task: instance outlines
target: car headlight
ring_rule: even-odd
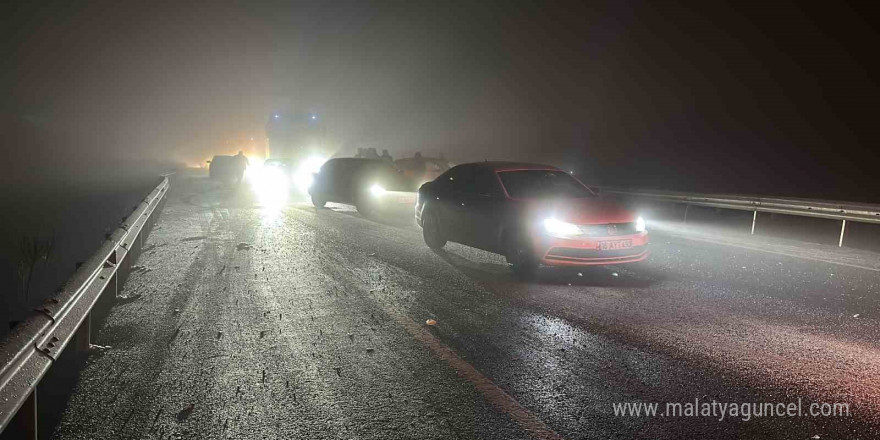
[[[636,220],[636,232],[645,232],[646,230],[646,223],[643,217],[639,216]]]
[[[577,225],[552,218],[544,219],[544,229],[549,235],[562,238],[566,238],[579,235],[581,234],[581,230]]]
[[[293,180],[296,185],[303,193],[307,193],[309,188],[312,186],[314,179],[314,174],[319,172],[326,159],[318,156],[312,156],[300,162],[295,173],[293,175]]]
[[[387,192],[385,188],[378,184],[374,184],[369,189],[371,194],[376,197],[379,197],[383,195]]]

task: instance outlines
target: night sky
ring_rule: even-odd
[[[141,161],[197,163],[218,152],[230,152],[236,140],[262,136],[266,120],[275,110],[294,109],[319,114],[337,146],[344,149],[370,142],[398,153],[444,154],[455,161],[506,159],[540,161],[574,168],[584,181],[647,188],[777,194],[880,202],[878,163],[878,75],[874,61],[880,39],[871,13],[835,2],[816,9],[782,2],[750,2],[746,5],[700,2],[674,6],[671,2],[450,2],[397,1],[367,2],[43,2],[3,4],[0,124],[4,158],[3,184],[53,175],[84,175],[100,167]]]

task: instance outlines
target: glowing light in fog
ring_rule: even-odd
[[[252,189],[259,203],[262,207],[276,210],[281,208],[286,202],[288,198],[290,190],[290,182],[288,177],[279,167],[267,166],[258,164],[249,168],[249,176]]]
[[[300,162],[300,163],[293,177],[293,183],[301,192],[306,193],[313,182],[314,174],[318,172],[327,159],[325,157],[317,156],[312,156]]]
[[[379,197],[383,195],[387,192],[381,185],[375,184],[370,187],[370,193],[374,196]]]
[[[578,226],[570,223],[558,220],[554,218],[549,218],[544,220],[543,224],[546,231],[549,235],[562,238],[567,238],[573,236],[580,235],[581,231]]]

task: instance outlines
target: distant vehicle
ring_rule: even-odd
[[[232,183],[240,181],[239,164],[238,160],[235,156],[229,155],[216,155],[209,162],[209,178],[213,180],[218,180],[223,182]]]
[[[327,128],[323,120],[313,113],[297,112],[292,111],[274,113],[269,116],[266,127],[268,159],[278,159],[280,163],[284,163],[287,170],[286,174],[290,179],[296,188],[305,193],[312,180],[312,176],[333,152],[327,141]]]
[[[418,184],[405,176],[388,161],[381,159],[349,158],[335,158],[327,161],[315,175],[312,184],[308,190],[315,207],[323,207],[328,202],[342,203],[355,205],[358,211],[366,216],[401,208],[410,209],[415,205],[415,191]]]
[[[263,164],[263,166],[271,169],[275,169],[281,171],[285,175],[289,177],[295,172],[293,167],[292,160],[286,159],[272,158],[274,159],[266,159]]]
[[[423,157],[415,156],[417,157],[399,159],[394,161],[395,166],[408,177],[420,182],[427,182],[435,179],[445,172],[453,166],[450,162],[442,158]]]
[[[296,164],[309,157],[316,155],[327,157],[331,153],[327,151],[326,128],[323,120],[313,113],[290,111],[292,112],[279,112],[271,114],[266,123],[267,144],[270,158],[288,159],[291,164]]]
[[[648,255],[648,235],[643,218],[611,201],[600,197],[574,177],[556,167],[527,163],[486,162],[457,165],[438,178],[421,186],[415,211],[417,223],[422,227],[424,240],[429,247],[437,249],[452,241],[504,255],[512,270],[519,275],[530,275],[540,266],[580,266],[631,263],[644,260]]]

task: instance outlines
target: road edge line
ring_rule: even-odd
[[[410,319],[395,313],[393,317],[413,338],[422,343],[437,357],[447,362],[457,373],[461,377],[468,381],[483,395],[484,399],[509,415],[534,439],[547,440],[563,440],[562,436],[557,433],[530,411],[521,405],[517,400],[495,384],[472,365],[463,359],[453,350],[444,344],[431,333]]]

